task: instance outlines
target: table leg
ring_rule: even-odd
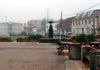
[[[62,46],[64,45],[62,45],[59,51],[59,56],[61,54],[64,47]]]

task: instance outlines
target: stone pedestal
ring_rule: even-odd
[[[50,23],[49,32],[49,38],[53,38],[53,29],[51,24]]]

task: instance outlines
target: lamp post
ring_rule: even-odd
[[[93,23],[92,28],[93,26],[92,34],[96,35],[95,34],[95,25]]]
[[[53,38],[53,30],[52,23],[55,23],[51,20],[47,22],[50,23],[49,30],[49,36],[48,34],[49,38]]]

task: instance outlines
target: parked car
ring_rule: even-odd
[[[73,33],[69,32],[66,34],[66,37],[70,37]]]

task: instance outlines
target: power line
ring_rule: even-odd
[[[84,12],[97,6],[100,5],[100,3],[96,4],[95,5],[88,8],[84,10],[77,12],[79,13]],[[64,16],[68,16],[78,14],[76,13],[70,13],[72,14],[62,15]]]
[[[88,8],[82,11],[79,12],[83,12],[93,8],[99,5],[100,5],[100,3],[96,4],[95,5]]]

